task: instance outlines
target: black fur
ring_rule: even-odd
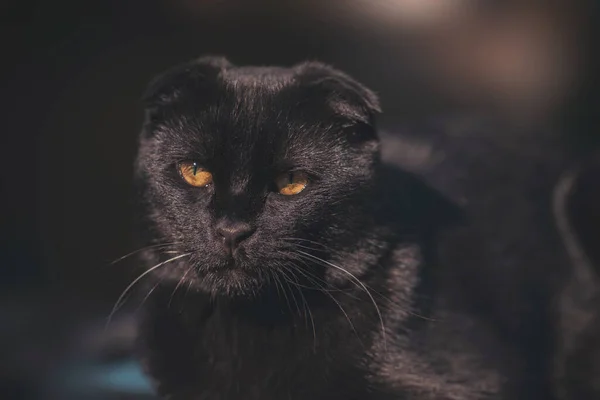
[[[320,63],[306,63],[290,68],[235,67],[223,58],[203,58],[176,68],[155,79],[146,95],[147,114],[136,167],[146,225],[143,232],[147,244],[171,244],[146,250],[144,256],[150,268],[177,256],[154,271],[157,285],[146,301],[140,339],[143,361],[161,396],[179,399],[532,399],[542,391],[526,379],[529,365],[517,348],[503,341],[484,318],[477,318],[458,300],[447,271],[439,270],[435,252],[437,234],[444,224],[458,223],[458,211],[409,175],[381,164],[374,118],[380,109],[375,95],[346,75]],[[273,191],[274,174],[291,169],[305,171],[312,177],[305,191],[287,198]],[[189,187],[177,173],[176,162],[195,159],[214,174],[214,184],[205,188]],[[247,224],[252,232],[229,257],[214,229],[223,222]]]

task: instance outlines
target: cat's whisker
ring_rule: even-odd
[[[308,262],[315,262],[315,260],[307,258],[299,254],[292,254],[295,260],[302,262],[307,268],[306,270],[301,269],[298,270],[302,271],[310,276],[314,279],[323,283],[321,291],[326,291],[330,293],[342,293],[347,296],[356,300],[361,300],[357,296],[347,291],[342,288],[328,287],[324,287],[329,285],[327,282],[310,271]],[[351,282],[356,286],[357,286],[355,282]]]
[[[327,290],[321,285],[317,282],[313,280],[310,276],[305,274],[306,271],[301,271],[303,270],[297,267],[296,271],[302,274],[314,285],[315,285],[317,290],[319,290],[330,298],[338,307],[345,317],[349,324],[352,330],[355,334],[357,338],[361,343],[364,347],[364,344],[357,331],[352,321],[347,313],[344,309],[339,301]]]
[[[298,247],[303,248],[307,250],[318,251],[324,251],[322,250],[316,249],[312,247],[299,244],[294,244],[295,247]]]
[[[302,295],[302,300],[303,302],[311,322],[313,334],[313,349],[315,353],[316,351],[317,343],[316,333],[316,329],[314,320],[310,306],[310,305],[307,301],[302,291],[300,291],[301,297]]]
[[[354,325],[349,316],[342,306],[340,302],[336,299],[324,285],[328,284],[320,278],[316,277],[308,271],[305,271],[301,268],[294,264],[290,265],[294,267],[294,271],[299,273],[306,277],[308,281],[316,287],[310,287],[302,285],[297,281],[294,283],[297,287],[302,288],[319,291],[323,293],[332,299],[332,300],[338,307],[345,317],[349,324],[351,328],[360,342],[364,345]],[[300,261],[307,265],[305,261],[300,258],[296,258]],[[321,284],[316,280],[320,280],[324,284]],[[314,327],[314,319],[313,321],[313,329]],[[312,313],[311,316],[312,319]]]
[[[294,299],[295,299],[295,295],[293,293],[294,289],[298,289],[299,294],[301,294],[301,290],[299,290],[298,281],[297,277],[287,263],[286,265],[282,267],[282,274],[285,270],[285,272],[289,272],[289,275],[285,274],[291,285],[290,290],[291,288],[291,293]],[[300,312],[299,307],[297,307],[298,314],[304,314],[305,321],[305,325],[307,328],[308,324],[308,320],[305,312],[304,313]],[[306,311],[305,307],[304,311]]]
[[[277,293],[277,297],[278,303],[281,299],[281,294],[276,271],[270,269],[266,270],[273,280],[274,285]]]
[[[431,321],[435,321],[434,318],[427,317],[413,311],[407,308],[406,305],[388,297],[374,289],[365,283],[364,285],[374,294],[382,298],[387,304],[395,306],[401,309],[405,312],[410,315],[424,320]],[[326,291],[330,292],[339,292],[344,293],[349,296],[355,299],[359,299],[357,297],[341,289],[318,289],[322,291],[326,290]],[[311,250],[317,250],[310,247],[296,244],[295,245],[296,247],[300,247]],[[316,279],[320,280],[325,283],[322,279],[317,277],[309,271],[307,270],[303,272],[310,274]],[[297,259],[307,265],[305,261],[300,258]],[[309,287],[305,287],[305,289],[313,289]]]
[[[312,314],[309,307],[303,292],[302,290],[299,290],[304,286],[299,283],[297,275],[294,273],[298,271],[293,264],[286,264],[283,270],[290,272],[290,274],[293,278],[293,283],[295,287],[299,289],[298,291],[302,299],[306,313],[304,314],[310,316],[313,327],[313,334],[314,332],[314,322],[312,319]],[[316,333],[315,335],[315,341],[316,339]]]
[[[406,307],[406,305],[399,302],[375,290],[371,287],[369,285],[365,284],[371,291],[373,293],[379,296],[384,300],[404,312],[418,318],[429,321],[436,321],[436,319],[424,316],[414,312]]]
[[[107,329],[110,324],[112,318],[122,305],[125,297],[134,286],[142,279],[147,275],[151,273],[161,267],[169,263],[181,258],[182,258],[190,255],[194,253],[187,253],[177,256],[173,257],[163,262],[162,262],[147,270],[139,276],[131,283],[130,283],[122,293],[117,300],[110,313],[107,319],[105,329]]]
[[[282,292],[289,311],[291,311],[291,305],[287,296],[287,294],[284,286],[280,276],[279,275],[275,275],[277,282],[278,282]]]
[[[186,277],[190,271],[194,269],[194,265],[190,266],[179,280],[172,293],[169,300],[168,305],[167,307],[170,308],[172,301],[176,292],[181,285],[185,280]]]
[[[298,314],[301,314],[299,305],[295,296],[293,292],[293,288],[289,285],[291,285],[295,284],[293,282],[286,273],[287,272],[285,271],[290,272],[289,270],[285,269],[281,269],[280,271],[282,275],[288,284],[288,286],[290,290],[290,294],[295,303]]]
[[[335,250],[330,247],[318,242],[312,240],[300,238],[292,237],[285,237],[281,239],[283,240],[292,242],[292,244],[296,244],[294,242],[301,241],[299,242],[304,242],[319,246],[323,249],[310,248],[312,249],[310,250],[321,251],[326,250],[331,252],[335,252]]]
[[[287,295],[283,282],[280,278],[279,273],[281,272],[280,269],[278,269],[276,275],[274,275],[277,279],[281,286],[284,297],[288,306],[288,309],[291,313],[292,309],[291,304]],[[280,265],[279,267],[281,268],[282,266]]]
[[[369,286],[366,282],[364,285],[373,293],[379,296],[388,303],[397,307],[401,309],[405,312],[415,317],[429,321],[435,321],[434,318],[427,317],[413,311],[407,308],[405,304],[400,303],[396,300],[392,299]],[[296,246],[311,250],[314,250],[309,247],[300,245],[296,245]],[[347,293],[347,295],[351,296],[356,299],[356,297],[351,295],[352,294]],[[330,291],[336,291],[331,289],[330,289]],[[342,290],[337,290],[342,292]]]
[[[313,334],[313,350],[316,354],[316,340],[317,342],[316,333],[316,329],[312,312],[310,308],[310,304],[307,301],[302,290],[299,290],[299,293],[302,298],[303,303],[311,323]],[[293,274],[294,270],[292,270],[292,274],[296,279],[297,277]],[[296,281],[296,283],[298,283],[297,278]]]
[[[145,250],[154,249],[172,246],[177,244],[177,242],[171,242],[169,243],[163,243],[146,246],[131,252],[107,264],[107,266],[112,266],[124,260]]]
[[[150,296],[161,283],[163,281],[161,280],[155,284],[148,292],[142,300],[138,306],[136,312],[140,312],[139,311]]]
[[[332,263],[315,256],[309,253],[307,253],[301,250],[297,250],[298,253],[303,254],[318,261],[330,266],[346,274],[354,280],[356,284],[360,285],[360,286],[365,292],[369,297],[374,306],[379,318],[381,326],[382,337],[385,349],[387,347],[386,332],[382,314],[379,307],[376,302],[374,298],[364,283],[360,281],[357,277],[345,269]]]
[[[382,298],[385,302],[398,308],[410,315],[424,320],[431,321],[436,321],[436,319],[424,316],[411,310],[412,309],[407,308],[406,304],[403,304],[381,293],[365,283],[364,285],[374,294]],[[330,292],[341,292],[355,299],[359,299],[357,297],[343,290],[339,289],[324,289]],[[311,275],[320,280],[322,280],[313,274]],[[305,246],[299,246],[308,249],[311,249]],[[309,271],[303,271],[309,273]],[[300,260],[304,262],[301,258]]]
[[[184,295],[184,297],[187,297],[192,286],[193,282],[193,280],[190,280],[186,289],[186,291]]]

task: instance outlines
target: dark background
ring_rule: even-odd
[[[395,61],[395,44],[386,42],[385,35],[373,26],[358,26],[348,19],[321,15],[314,6],[273,2],[200,1],[186,10],[186,2],[151,1],[38,2],[34,5],[15,1],[4,6],[3,36],[2,177],[2,265],[5,272],[2,282],[8,290],[36,285],[104,297],[122,287],[124,273],[117,270],[98,270],[100,266],[132,250],[131,206],[129,202],[132,162],[141,116],[139,96],[148,80],[166,67],[207,53],[227,55],[234,63],[291,64],[309,58],[333,62],[358,76],[371,86],[382,88],[396,81],[402,93],[382,93],[387,109],[400,109],[407,114],[418,108],[418,90],[409,87],[402,64],[392,67],[384,65]]]
[[[236,64],[291,64],[308,59],[320,59],[346,71],[380,94],[385,112],[380,121],[383,131],[394,132],[401,126],[415,126],[436,116],[469,113],[492,115],[507,125],[506,134],[522,135],[552,127],[568,137],[567,144],[583,155],[597,138],[597,55],[594,51],[598,1],[468,1],[440,13],[411,10],[410,1],[394,0],[304,1],[178,0],[5,1],[0,4],[1,28],[0,235],[0,323],[11,339],[19,338],[23,345],[8,343],[14,352],[4,358],[0,373],[17,376],[13,362],[28,368],[29,359],[20,349],[41,348],[32,352],[41,368],[63,352],[61,342],[68,341],[76,321],[92,316],[105,317],[121,291],[139,272],[128,259],[113,266],[108,263],[135,249],[130,188],[136,136],[141,123],[140,94],[150,77],[169,66],[205,54],[223,54]]]

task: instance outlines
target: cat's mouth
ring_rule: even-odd
[[[233,253],[223,252],[216,252],[212,254],[197,254],[192,261],[195,267],[195,275],[194,280],[198,285],[198,289],[210,293],[237,297],[239,296],[244,297],[258,293],[262,287],[269,282],[265,280],[263,264],[249,256],[245,251],[239,249]]]
[[[222,268],[222,270],[227,271],[233,271],[241,269],[236,260],[233,256],[230,256],[225,263],[225,264]]]
[[[232,271],[238,271],[238,273],[244,273],[244,271],[248,269],[248,263],[249,261],[245,253],[241,249],[232,253],[230,252],[221,254],[219,258],[212,263],[206,263],[206,261],[201,259],[197,261],[200,270],[204,270],[209,273],[221,275],[229,273]]]
[[[204,290],[214,293],[218,293],[236,297],[239,296],[245,297],[246,295],[255,294],[258,289],[265,283],[260,280],[260,275],[253,271],[238,264],[231,258],[226,265],[210,268],[201,273],[200,280]]]

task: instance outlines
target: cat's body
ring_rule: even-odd
[[[279,321],[266,320],[253,309],[220,301],[211,302],[208,297],[181,291],[171,298],[174,288],[168,286],[148,300],[156,308],[150,308],[143,327],[145,352],[143,360],[148,372],[156,381],[160,393],[184,399],[465,399],[482,399],[519,398],[508,381],[526,373],[509,347],[501,344],[486,326],[464,316],[439,311],[429,316],[431,321],[419,321],[420,317],[408,315],[394,302],[380,298],[370,281],[366,281],[382,313],[387,335],[384,339],[375,308],[363,290],[348,288],[345,294],[332,293],[339,305],[332,300],[321,306],[312,303],[309,316],[302,298],[289,299],[292,311],[301,310],[290,319],[284,317]],[[380,267],[391,267],[385,288],[403,293],[406,289],[393,275],[415,268],[416,246],[397,249]],[[285,312],[288,307],[286,300],[274,299]]]
[[[457,222],[456,211],[415,179],[381,165],[373,119],[379,107],[373,94],[345,75],[319,64],[307,63],[290,69],[270,68],[236,68],[222,59],[202,59],[174,70],[156,80],[149,90],[147,122],[142,136],[137,172],[144,201],[146,242],[170,245],[148,249],[144,255],[150,268],[156,266],[157,285],[147,299],[141,332],[142,358],[161,395],[177,399],[545,399],[543,384],[528,377],[537,375],[519,343],[509,343],[487,319],[477,317],[458,292],[452,270],[436,260],[436,236],[444,224]],[[207,175],[200,188],[187,185],[182,178],[189,170],[193,164],[193,183],[198,170]],[[272,186],[282,172],[290,178],[284,189]],[[293,197],[281,193],[303,186]]]

